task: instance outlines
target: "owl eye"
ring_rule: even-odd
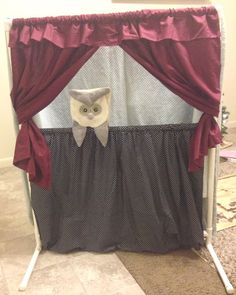
[[[88,107],[84,105],[83,104],[80,108],[80,113],[84,114],[88,113]]]
[[[92,107],[92,109],[93,113],[97,115],[98,114],[100,113],[102,109],[100,105],[98,104],[94,104]]]

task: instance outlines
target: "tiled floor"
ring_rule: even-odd
[[[84,252],[76,252],[64,255],[46,251],[40,254],[39,258],[25,294],[28,295],[62,295],[91,295],[145,295],[139,286],[114,253],[106,254],[99,254]],[[33,228],[28,220],[20,174],[19,170],[14,167],[0,169],[0,295],[7,295],[20,294],[17,289],[23,276],[35,247]]]

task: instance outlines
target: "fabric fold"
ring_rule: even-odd
[[[195,171],[199,169],[201,167],[203,167],[204,159],[204,155],[205,157],[208,153],[208,149],[214,147],[222,142],[222,137],[220,129],[217,122],[215,120],[213,116],[208,114],[204,113],[201,118],[196,128],[191,141],[190,148],[190,150],[189,171]]]
[[[152,41],[160,41],[166,39],[171,39],[177,41],[189,41],[194,39],[219,37],[219,26],[216,9],[212,6],[207,7],[179,9],[153,10],[146,10],[122,13],[117,13],[93,15],[67,16],[21,19],[14,19],[10,35],[9,47],[21,46],[21,44],[28,45],[33,41],[38,41],[47,40],[61,48],[78,47],[83,44],[93,46],[119,45],[123,40],[146,39]]]
[[[41,132],[31,119],[27,121],[22,123],[21,128],[18,134],[16,142],[15,151],[13,162],[15,166],[26,171],[29,175],[29,180],[35,183],[44,188],[49,188],[51,184],[51,166],[50,151],[44,137]]]
[[[198,248],[203,245],[202,216],[202,169],[193,173],[188,173],[188,147],[195,125],[187,124],[181,125],[110,127],[108,142],[106,148],[101,145],[93,129],[88,128],[86,137],[82,146],[78,147],[73,136],[71,129],[47,129],[42,131],[51,151],[52,161],[52,187],[48,190],[43,189],[31,182],[32,203],[39,226],[43,248],[61,252],[66,252],[76,249],[105,252],[117,249],[136,251],[146,251],[163,253],[178,248],[185,247],[189,248],[194,247]]]

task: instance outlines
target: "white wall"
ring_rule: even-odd
[[[51,1],[47,0],[35,1],[24,0],[18,1],[14,0],[0,1],[0,78],[0,91],[1,89],[0,101],[0,167],[7,165],[11,162],[11,158],[14,152],[14,145],[15,139],[9,94],[9,89],[6,51],[5,47],[4,20],[8,17],[12,18],[21,17],[49,16],[64,15],[77,15],[87,13],[101,13],[145,9],[174,7],[189,6],[193,4],[203,5],[211,2],[207,0],[192,1],[186,0],[179,1],[177,0],[168,1],[164,0],[112,0],[81,0],[63,0]],[[236,127],[236,100],[234,97],[233,78],[236,65],[236,41],[233,31],[236,25],[236,19],[234,15],[236,6],[235,1],[216,1],[222,4],[225,14],[228,36],[226,51],[227,56],[225,70],[225,77],[223,89],[225,94],[224,103],[231,113],[230,117],[231,125]]]

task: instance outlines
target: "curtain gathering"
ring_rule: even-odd
[[[192,106],[204,112],[193,134],[190,146],[189,171],[194,171],[203,166],[203,157],[210,148],[221,142],[220,130],[214,118],[219,115],[220,97],[220,34],[218,14],[214,7],[205,7],[203,8],[190,9],[144,11],[112,14],[91,15],[21,19],[14,19],[10,33],[10,41],[13,77],[12,101],[21,129],[17,137],[14,160],[14,164],[28,172],[31,181],[45,188],[49,188],[51,179],[50,172],[50,153],[44,137],[32,120],[33,116],[52,102],[83,65],[96,51],[101,46],[111,46],[118,45],[168,88]]]
[[[31,183],[31,196],[32,204],[39,227],[43,249],[48,249],[62,253],[67,253],[75,249],[104,252],[115,250],[144,251],[164,253],[179,248],[194,248],[199,249],[204,243],[202,225],[202,169],[194,173],[188,173],[188,145],[196,124],[171,124],[167,125],[110,127],[108,145],[105,150],[97,138],[92,128],[88,130],[82,146],[78,147],[74,139],[71,128],[63,128],[43,129],[42,132],[51,150],[52,168],[52,185],[49,191]]]

